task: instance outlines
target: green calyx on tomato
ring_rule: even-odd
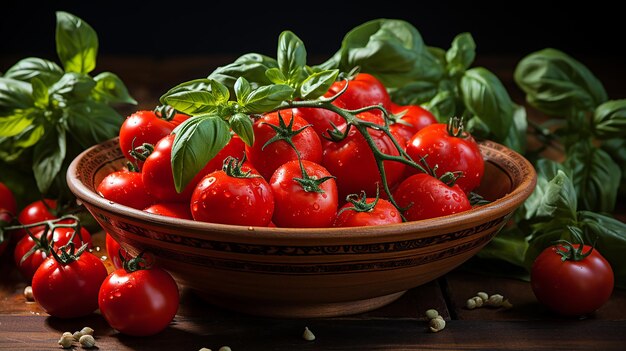
[[[350,194],[346,197],[346,201],[353,205],[352,207],[345,207],[340,210],[337,215],[338,216],[345,211],[349,210],[359,212],[371,212],[376,206],[380,198],[379,187],[376,187],[376,195],[373,201],[367,203],[367,196],[365,191],[362,191],[360,198],[358,194]]]
[[[448,121],[447,130],[449,135],[453,137],[467,138],[468,137],[467,133],[464,133],[464,128],[463,119],[461,118],[455,117],[451,117]]]
[[[590,246],[588,250],[584,252],[585,247],[584,242],[579,232],[580,229],[570,226],[567,227],[570,232],[572,236],[578,243],[578,247],[575,247],[570,241],[566,240],[558,240],[555,242],[556,246],[556,253],[560,255],[563,262],[568,260],[575,261],[579,261],[583,260],[591,254],[595,246]]]
[[[119,256],[122,262],[122,266],[127,273],[135,272],[141,270],[148,270],[152,268],[153,262],[151,255],[150,260],[146,260],[146,258],[144,258],[145,252],[141,252],[140,254],[135,257],[130,257],[130,254],[124,254],[120,248]]]
[[[257,174],[253,174],[250,169],[243,171],[242,167],[246,160],[246,154],[244,153],[240,161],[236,157],[230,156],[226,157],[224,160],[222,169],[228,176],[236,178],[263,178]]]
[[[261,121],[260,125],[267,125],[275,131],[275,136],[271,138],[263,145],[261,149],[263,150],[269,145],[275,142],[279,141],[283,141],[290,145],[295,151],[299,157],[299,152],[293,142],[292,138],[311,126],[308,124],[296,130],[293,129],[294,122],[295,118],[291,117],[288,126],[285,122],[279,110],[278,115],[279,126],[277,126],[270,123],[262,122]]]
[[[159,118],[166,121],[172,121],[178,112],[172,106],[166,105],[158,105],[154,110],[155,115]]]
[[[293,178],[293,180],[300,184],[305,192],[309,192],[324,193],[324,189],[321,189],[320,185],[327,181],[331,179],[337,178],[333,176],[326,176],[321,178],[311,177],[307,172],[303,164],[301,159],[298,160],[302,174],[302,178]]]
[[[84,243],[76,252],[75,249],[75,245],[73,241],[68,242],[70,243],[58,248],[58,253],[54,250],[50,250],[50,253],[59,264],[63,265],[67,265],[77,260],[88,248],[88,244]]]

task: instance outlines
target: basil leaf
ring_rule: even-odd
[[[525,256],[525,265],[529,270],[538,255],[548,247],[554,244],[555,241],[563,239],[568,239],[569,233],[567,226],[571,224],[570,222],[559,219],[546,222],[537,223],[532,226],[533,232],[531,237],[528,241],[528,247]]]
[[[269,68],[265,73],[267,77],[272,83],[277,84],[288,84],[288,80],[286,76],[282,73],[280,69],[276,68]]]
[[[71,105],[66,112],[70,135],[84,148],[103,142],[116,136],[123,121],[123,117],[112,108],[103,103],[90,101],[80,103]]]
[[[73,72],[86,74],[92,71],[96,65],[96,58],[98,50],[98,38],[96,33],[92,27],[81,19],[73,15],[66,12],[60,11],[56,13],[57,18],[56,37],[56,47],[59,58],[64,67],[66,72]]]
[[[230,118],[229,123],[232,129],[248,146],[252,146],[254,143],[254,137],[253,124],[252,120],[248,115],[241,113],[236,113]]]
[[[622,196],[626,191],[626,139],[619,139],[615,138],[604,141],[601,146],[602,150],[603,150],[609,154],[613,161],[619,166],[621,170],[620,191]]]
[[[578,206],[576,194],[573,183],[563,170],[557,168],[556,175],[540,190],[543,194],[537,201],[536,217],[552,217],[570,219],[575,219]]]
[[[221,83],[233,91],[234,84],[239,77],[244,77],[250,82],[253,88],[255,88],[259,86],[271,84],[265,73],[269,68],[278,68],[278,64],[276,60],[267,56],[253,53],[249,53],[240,57],[232,63],[225,66],[219,67],[212,72],[208,77]]]
[[[107,103],[126,103],[136,105],[137,101],[132,98],[122,80],[116,75],[110,72],[103,72],[94,77],[96,84],[92,92],[93,96],[96,101],[101,101]]]
[[[440,121],[446,122],[448,119],[456,115],[456,96],[454,84],[448,80],[443,80],[439,82],[437,94],[431,99],[423,104],[423,107],[433,114]]]
[[[621,137],[621,138],[626,137],[626,99],[614,100],[605,102],[596,108],[593,121],[593,131],[596,137],[603,139]]]
[[[226,105],[230,97],[230,93],[226,87],[219,82],[209,79],[199,79],[183,83],[171,89],[164,95],[160,99],[162,103],[167,104],[173,107],[177,110],[186,114],[195,115],[210,113],[216,113],[220,107]]]
[[[599,105],[607,100],[607,94],[602,84],[583,64],[564,53],[554,49],[544,49],[527,56],[518,63],[514,74],[514,78],[519,87],[527,94],[526,98],[529,104],[547,114],[555,116],[572,116],[577,111],[587,112],[592,111]]]
[[[13,162],[20,158],[24,150],[33,146],[43,137],[45,131],[43,125],[35,125],[31,124],[15,136],[9,137],[0,137],[0,158],[6,162]]]
[[[584,240],[588,243],[595,243],[595,248],[600,251],[612,266],[617,286],[626,287],[626,257],[623,252],[626,252],[626,224],[608,216],[597,213],[582,210],[579,214],[579,219],[584,229]]]
[[[300,88],[300,96],[305,99],[315,99],[325,94],[336,80],[339,73],[340,72],[336,69],[330,70],[314,73],[304,80]]]
[[[443,76],[443,68],[435,57],[426,48],[419,32],[410,23],[400,20],[377,19],[363,24],[351,30],[343,39],[338,68],[346,73],[356,66],[361,66],[361,71],[373,74],[388,88],[399,88],[411,82],[422,80],[437,81]]]
[[[475,58],[475,54],[476,45],[473,38],[470,33],[461,33],[454,38],[450,49],[446,52],[445,59],[447,63],[447,69],[450,76],[456,76],[461,74],[467,70],[473,62]]]
[[[581,209],[603,212],[612,212],[615,206],[616,199],[621,177],[621,171],[619,167],[607,153],[601,149],[595,147],[589,143],[582,141],[571,146],[567,151],[567,158],[564,165],[572,170],[572,177],[581,205]]]
[[[22,133],[25,129],[33,124],[33,120],[38,114],[37,110],[32,108],[23,110],[17,108],[12,115],[0,117],[0,137],[11,137]]]
[[[194,80],[188,81],[180,84],[172,88],[165,93],[160,99],[161,103],[165,104],[164,97],[180,92],[199,91],[204,91],[211,92],[211,79],[196,79]]]
[[[186,186],[207,163],[227,144],[231,137],[229,131],[229,127],[227,123],[217,115],[210,114],[206,114],[187,119],[174,130],[175,136],[172,148],[172,156],[171,158],[174,182],[177,191],[181,192]]]
[[[46,109],[49,103],[48,87],[42,82],[38,77],[33,78],[31,83],[32,87],[32,94],[35,106],[41,109]]]
[[[42,139],[38,141],[33,150],[33,171],[38,188],[44,195],[48,190],[61,169],[66,153],[66,132],[64,128],[59,125],[50,126],[50,128],[45,133]]]
[[[96,83],[93,78],[85,74],[69,72],[63,75],[61,79],[52,85],[49,90],[49,94],[55,98],[61,100],[84,100],[91,95],[92,91],[96,85]]]
[[[461,92],[466,108],[487,124],[491,132],[500,140],[504,140],[509,133],[509,129],[512,123],[514,105],[506,90],[500,81],[494,74],[482,67],[468,69],[461,79],[460,88]]]
[[[60,79],[64,72],[56,63],[40,58],[30,57],[21,60],[11,67],[4,75],[6,78],[10,78],[26,82],[30,82],[32,78],[38,77],[47,86],[51,86],[52,84]]]
[[[400,105],[419,105],[427,102],[434,98],[438,93],[438,83],[427,81],[416,81],[407,84],[400,88],[393,88],[389,90],[392,101]]]
[[[503,142],[506,146],[514,150],[519,153],[524,153],[526,146],[527,137],[526,135],[528,124],[526,109],[522,106],[518,105],[514,105],[513,120],[511,127],[507,136]]]
[[[263,86],[253,91],[240,102],[243,109],[242,112],[250,114],[258,114],[270,111],[276,108],[284,101],[291,99],[295,90],[287,85],[269,85],[267,86]]]
[[[528,243],[526,238],[527,234],[523,232],[517,227],[503,229],[491,240],[487,246],[480,250],[479,257],[487,259],[501,259],[518,266],[524,266],[526,251],[528,247]]]
[[[306,64],[306,58],[307,54],[304,44],[301,39],[296,36],[292,31],[283,31],[279,37],[277,53],[277,59],[278,67],[283,75],[288,78],[289,86],[299,81],[300,71]]]
[[[211,90],[213,97],[214,97],[216,106],[223,105],[227,103],[229,101],[230,97],[230,93],[227,87],[220,83],[214,80],[211,80],[210,83]]]
[[[11,114],[14,109],[25,109],[33,106],[34,102],[32,98],[32,88],[31,84],[10,78],[0,77],[0,115],[4,115]]]

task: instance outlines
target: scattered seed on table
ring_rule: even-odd
[[[440,315],[436,309],[430,309],[425,312],[426,317],[430,320],[435,318]]]
[[[316,339],[315,335],[312,332],[308,327],[305,327],[304,331],[302,335],[303,339],[307,341],[312,341]]]
[[[95,340],[93,336],[88,334],[81,336],[79,340],[80,343],[83,348],[91,348],[95,346]]]
[[[26,286],[23,293],[25,298],[26,298],[27,302],[33,302],[34,300],[33,292],[32,290],[32,286]]]

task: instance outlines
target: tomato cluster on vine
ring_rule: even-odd
[[[184,122],[189,117],[166,108],[158,111],[139,111],[129,116],[121,127],[119,143],[130,164],[128,168],[108,175],[97,187],[98,193],[109,200],[155,214],[214,223],[251,226],[316,227],[375,225],[417,220],[457,213],[472,208],[467,195],[479,185],[484,171],[484,162],[477,144],[456,119],[450,124],[441,123],[426,109],[415,105],[401,106],[393,103],[382,83],[369,74],[359,73],[353,79],[335,82],[325,96],[335,96],[331,103],[345,111],[353,112],[360,122],[368,123],[367,136],[339,114],[327,109],[307,107],[284,108],[264,114],[250,116],[255,141],[249,146],[234,134],[226,146],[202,168],[180,193],[176,191],[171,160],[177,125]],[[392,157],[405,157],[414,163],[390,159],[382,161],[384,174],[372,149]],[[360,220],[347,219],[348,215]],[[376,217],[366,214],[379,213]]]

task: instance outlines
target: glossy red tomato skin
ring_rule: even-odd
[[[349,81],[347,90],[335,100],[339,104],[343,105],[348,109],[356,109],[368,106],[381,104],[386,109],[391,108],[391,100],[387,91],[383,84],[375,77],[366,73],[358,73],[355,78]],[[327,97],[333,96],[340,92],[345,87],[346,81],[338,81],[333,84],[325,95]],[[382,116],[382,112],[378,111],[372,111],[375,115]]]
[[[562,261],[561,256],[556,250],[563,250],[562,245],[547,247],[535,260],[531,269],[531,286],[535,295],[540,302],[552,310],[564,316],[584,316],[595,311],[608,301],[612,293],[614,285],[614,275],[611,266],[595,248],[590,255],[580,261],[574,261],[570,260]],[[587,253],[592,247],[585,245],[582,250]],[[579,248],[580,244],[574,244],[574,248]]]
[[[101,286],[98,297],[98,303],[101,313],[111,327],[124,334],[135,336],[147,336],[156,334],[165,329],[173,319],[178,309],[179,303],[179,292],[175,281],[167,272],[159,268],[154,268],[127,273],[123,268],[115,271],[105,279]]]
[[[384,199],[379,199],[375,206],[371,211],[359,212],[349,209],[355,206],[350,203],[343,205],[339,210],[339,212],[333,222],[333,227],[348,227],[371,226],[391,224],[402,223],[402,218],[400,212],[388,201]],[[374,198],[367,198],[365,203],[372,204],[376,199]],[[347,207],[348,209],[340,212]]]
[[[195,185],[206,175],[212,172],[222,169],[224,160],[228,157],[233,157],[241,160],[244,154],[245,150],[245,144],[239,136],[233,135],[230,140],[224,148],[218,152],[214,158],[210,160],[207,164],[198,175],[194,178]]]
[[[120,257],[120,250],[122,250],[122,255],[126,255],[126,251],[122,249],[119,243],[108,233],[106,233],[105,243],[107,254],[113,265],[115,269],[119,269],[123,267],[123,263]]]
[[[85,228],[81,227],[80,236],[78,234],[74,235],[74,230],[73,228],[56,228],[53,235],[54,247],[58,248],[67,244],[73,236],[74,236],[73,242],[77,250],[81,246],[86,243],[89,249],[93,247],[92,242],[91,235]],[[66,223],[70,221],[68,221],[61,221]]]
[[[160,140],[171,133],[175,127],[190,117],[183,114],[176,114],[170,122],[157,116],[154,111],[138,111],[128,116],[120,128],[119,138],[120,148],[129,161],[133,162],[136,160],[129,154],[133,146],[136,147],[140,146],[144,143],[154,145]]]
[[[465,137],[456,137],[449,135],[446,124],[437,123],[426,127],[414,135],[407,145],[406,152],[415,162],[425,155],[428,165],[432,168],[438,166],[436,175],[440,176],[447,172],[454,172],[459,171],[463,172],[463,176],[459,178],[456,182],[461,189],[468,193],[480,185],[484,172],[484,161],[478,145],[470,135],[466,133]],[[407,169],[411,175],[418,172],[415,168]]]
[[[327,131],[334,129],[333,124],[337,127],[340,127],[345,124],[345,120],[341,116],[334,112],[320,108],[295,108],[292,110],[294,115],[302,118],[308,122],[315,131],[320,139],[321,140],[329,135]]]
[[[154,204],[143,210],[146,212],[159,215],[164,216],[182,219],[187,219],[191,220],[193,219],[190,211],[190,207],[188,203],[177,203],[171,202],[169,203],[160,203]]]
[[[397,105],[392,102],[390,110],[391,114],[396,114],[405,113],[400,119],[403,122],[408,124],[398,123],[394,123],[390,125],[390,130],[401,136],[407,142],[420,130],[430,125],[438,123],[434,115],[427,110],[417,105]]]
[[[144,163],[141,173],[143,182],[149,194],[160,202],[188,202],[195,186],[193,179],[180,194],[175,188],[171,164],[172,147],[176,135],[168,135],[156,143],[154,150]]]
[[[0,212],[5,211],[9,212],[13,215],[17,215],[17,204],[14,196],[12,192],[4,183],[0,182]]]
[[[18,215],[18,221],[22,224],[31,224],[47,220],[56,219],[57,217],[53,212],[57,209],[57,204],[56,200],[50,199],[46,199],[42,200],[39,200],[32,203],[23,208]],[[17,242],[27,235],[26,230],[18,230],[11,233],[13,242]],[[29,228],[31,233],[35,233],[44,228],[44,226]]]
[[[245,149],[248,160],[261,175],[268,181],[276,169],[283,164],[289,161],[297,160],[297,154],[287,142],[281,140],[272,143],[263,148],[266,142],[275,136],[276,132],[269,125],[279,126],[279,119],[278,112],[274,112],[265,115],[255,122],[253,126],[255,137],[255,141],[252,147],[246,145]],[[321,163],[322,155],[322,149],[321,142],[314,129],[308,127],[291,139],[293,143],[300,153],[302,159],[317,163]],[[292,110],[280,110],[280,115],[284,121],[285,125],[288,125],[293,118],[293,130],[297,130],[310,124],[305,120],[293,114]]]
[[[194,220],[215,223],[251,226],[267,226],[271,220],[274,209],[274,199],[269,184],[259,174],[256,170],[244,165],[241,170],[246,173],[249,169],[255,177],[249,178],[237,178],[229,176],[222,170],[210,173],[199,182],[192,195],[190,208]]]
[[[142,210],[155,202],[154,198],[149,195],[143,181],[141,173],[121,170],[114,172],[106,176],[101,182],[96,189],[99,194],[108,200],[118,203],[122,205]]]
[[[318,186],[324,193],[305,191],[302,186],[293,178],[302,178],[299,162],[296,160],[285,163],[275,171],[269,183],[274,197],[275,206],[272,221],[277,227],[304,228],[323,227],[330,227],[336,215],[338,206],[337,187],[334,179],[329,179]],[[329,172],[320,165],[309,161],[301,161],[309,176],[319,179],[331,176]]]
[[[54,257],[47,258],[37,270],[33,278],[32,286],[34,298],[47,313],[53,316],[61,318],[73,318],[86,316],[94,312],[98,307],[98,293],[101,285],[107,276],[107,270],[99,258],[88,252],[83,252],[77,260],[65,265],[58,263]]]
[[[365,139],[353,126],[347,137],[341,141],[337,142],[325,141],[322,164],[336,179],[340,199],[344,199],[348,194],[359,194],[362,190],[369,194],[375,194],[378,186],[382,187],[382,180],[374,156]],[[399,152],[390,138],[380,131],[375,131],[370,129],[369,132],[378,148],[384,153],[389,155],[398,156]],[[386,177],[390,187],[397,183],[401,178],[405,168],[404,164],[393,161],[384,161]],[[357,115],[362,119],[382,125],[384,123],[381,117],[366,112]]]
[[[443,216],[462,212],[471,209],[471,205],[466,195],[458,185],[450,187],[438,179],[424,173],[419,173],[408,178],[403,181],[394,192],[394,198],[400,208],[409,208],[402,213],[408,221],[413,221]]]

